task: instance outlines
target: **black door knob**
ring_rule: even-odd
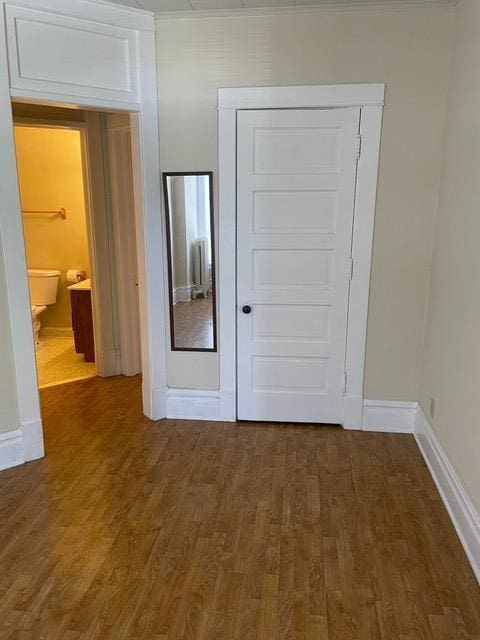
[[[251,306],[247,305],[244,305],[242,308],[242,312],[245,314],[248,314],[252,311]]]

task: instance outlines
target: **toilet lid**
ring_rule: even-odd
[[[28,269],[28,276],[31,277],[53,277],[60,276],[60,271],[56,270],[42,269]]]

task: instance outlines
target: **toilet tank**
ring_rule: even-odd
[[[28,275],[31,305],[50,305],[56,302],[60,272],[59,270],[28,269]]]

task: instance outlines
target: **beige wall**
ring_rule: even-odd
[[[440,169],[442,137],[450,60],[453,8],[382,9],[323,12],[272,16],[169,20],[157,19],[158,80],[161,141],[161,162],[163,171],[215,169],[215,188],[218,184],[217,157],[217,88],[232,86],[382,82],[387,84],[373,258],[366,369],[366,398],[412,400],[417,397],[427,295],[433,224]],[[214,388],[218,386],[218,355],[170,353],[168,361],[168,385],[176,387],[197,387]]]
[[[476,504],[480,509],[480,478],[479,463],[480,441],[480,413],[478,401],[480,366],[480,165],[479,157],[480,141],[480,84],[479,80],[480,58],[480,2],[476,0],[461,0],[456,11],[454,54],[446,128],[444,163],[442,173],[425,343],[425,351],[420,389],[420,399],[426,415],[429,416],[430,398],[435,398],[435,414],[431,422],[449,458],[462,477]]]
[[[16,376],[13,358],[12,342],[10,320],[8,309],[8,299],[7,295],[2,246],[0,236],[0,433],[10,431],[18,428],[19,422],[17,399]]]
[[[63,207],[67,210],[67,220],[51,217],[24,217],[23,222],[28,268],[57,269],[61,272],[57,302],[41,314],[42,327],[66,328],[71,326],[69,294],[67,289],[66,272],[71,268],[89,271],[89,262],[86,229],[86,219],[80,131],[76,130],[15,126],[15,139],[22,208],[29,210],[57,210]]]

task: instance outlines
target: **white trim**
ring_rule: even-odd
[[[143,408],[145,415],[154,420],[166,417],[166,347],[169,336],[167,332],[166,291],[164,278],[159,277],[159,265],[166,265],[160,181],[159,143],[155,37],[154,33],[148,33],[139,39],[139,57],[142,62],[140,74],[140,95],[142,99],[142,112],[130,115],[134,181],[135,220],[139,289],[140,328],[141,336]]]
[[[362,430],[367,431],[393,433],[413,433],[417,406],[417,402],[384,401],[374,400],[363,400],[363,409]]]
[[[348,330],[346,352],[347,387],[344,406],[344,427],[350,429],[361,429],[363,422],[363,389],[370,275],[381,128],[385,84],[356,84],[349,85],[300,86],[296,87],[263,87],[219,89],[219,243],[219,265],[218,269],[220,388],[235,391],[223,396],[222,415],[227,420],[236,419],[236,262],[236,125],[237,109],[279,108],[311,108],[359,106],[361,110],[360,133],[362,137],[362,152],[358,163],[353,236],[352,240],[353,272],[350,289]]]
[[[169,388],[167,395],[167,418],[178,419],[205,420],[219,421],[220,417],[220,395],[218,390],[183,389],[181,388]]]
[[[140,333],[139,317],[137,252],[135,240],[135,225],[133,187],[133,180],[130,125],[115,126],[107,116],[102,118],[103,150],[105,154],[105,172],[109,186],[107,193],[109,216],[111,224],[111,233],[114,249],[112,259],[113,268],[112,279],[113,290],[116,300],[115,309],[116,321],[114,325],[117,330],[120,349],[117,364],[119,373],[130,377],[141,372]]]
[[[234,422],[237,420],[236,407],[236,392],[235,388],[222,387],[220,388],[219,405],[219,417],[221,421],[230,422]]]
[[[177,418],[207,420],[236,421],[236,415],[232,411],[233,390],[225,389],[216,390],[202,389],[169,388],[167,394],[167,418]],[[413,433],[417,408],[417,402],[371,400],[360,400],[363,417],[360,429],[366,431],[392,433]],[[357,403],[359,399],[349,398],[352,402]]]
[[[385,90],[385,84],[379,83],[368,83],[366,84],[309,85],[297,86],[223,88],[218,89],[218,110],[231,109],[238,110],[242,109],[301,108],[359,107],[368,106],[380,106],[384,104]]]
[[[98,362],[96,362],[97,375],[101,377],[107,377],[116,375],[120,375],[121,371],[121,354],[119,349],[113,347],[109,349],[104,349],[102,352],[102,359],[103,371],[101,375],[98,369]]]
[[[222,389],[218,390],[200,389],[169,388],[167,394],[167,418],[177,418],[207,420],[236,421],[236,413],[232,409],[235,394],[232,389]],[[363,419],[359,430],[390,433],[413,433],[417,406],[417,402],[384,401],[380,400],[360,400]],[[358,398],[350,398],[351,402],[358,404]]]
[[[44,449],[43,436],[42,421],[40,419],[22,423],[21,429],[23,442],[24,456],[26,462],[42,458],[45,454]]]
[[[185,286],[179,286],[174,288],[173,293],[172,299],[174,305],[178,302],[187,302],[193,300],[193,289],[194,289],[193,285],[189,285]]]
[[[91,296],[96,370],[100,378],[120,374],[115,356],[116,342],[114,316],[116,309],[114,302],[114,258],[112,244],[110,240],[111,224],[107,203],[106,177],[102,139],[101,118],[98,113],[87,112],[85,126],[80,128],[82,151],[82,165],[84,180],[84,197],[89,259],[92,283]]]
[[[25,461],[23,446],[22,432],[20,428],[15,430],[3,433],[0,433],[0,471],[23,464]]]
[[[168,386],[163,386],[161,387],[155,387],[151,389],[151,396],[150,403],[151,415],[147,416],[153,420],[157,420],[165,418],[167,414],[167,396]],[[149,389],[142,385],[144,404],[146,399],[145,394]],[[142,373],[142,379],[145,375],[145,372]],[[145,416],[147,414],[144,407]]]
[[[429,423],[420,405],[417,411],[415,423],[415,438],[458,535],[478,582],[480,583],[480,514],[469,495],[461,478],[453,467],[436,434]]]
[[[219,351],[220,389],[229,389],[230,393],[222,398],[221,419],[236,420],[236,401],[237,383],[236,360],[236,329],[237,323],[236,302],[236,109],[219,110],[218,116],[219,194],[218,239],[217,247],[218,255],[218,265],[216,271],[218,293],[219,329],[218,327]]]
[[[384,0],[380,5],[377,0],[359,2],[349,2],[344,4],[330,3],[308,6],[274,7],[198,10],[155,12],[155,18],[161,20],[208,18],[255,17],[278,15],[312,14],[319,13],[343,13],[357,11],[374,11],[381,10],[450,7],[458,5],[458,0]]]
[[[346,393],[344,397],[344,428],[351,430],[362,430],[363,400],[362,389],[359,394],[355,395],[351,393]],[[348,377],[347,379],[347,387],[348,385]]]
[[[91,99],[87,97],[77,96],[73,94],[63,94],[42,90],[11,88],[10,92],[11,98],[18,102],[30,104],[48,104],[55,107],[68,107],[82,109],[91,109],[116,110],[132,112],[136,112],[141,110],[141,105],[136,102],[125,102],[102,98],[101,101]]]
[[[357,165],[356,191],[352,241],[352,249],[353,271],[350,286],[346,354],[345,366],[347,374],[347,381],[343,424],[347,428],[358,428],[362,421],[359,401],[355,404],[348,403],[348,397],[363,398],[365,362],[372,249],[377,187],[383,107],[377,106],[362,107],[360,124],[361,144],[361,155]]]
[[[235,421],[235,416],[231,412],[233,391],[223,389],[219,390],[168,388],[167,418],[178,418],[208,420]],[[361,429],[366,431],[392,433],[413,433],[417,406],[417,402],[411,402],[363,400],[363,419]],[[209,412],[205,413],[206,399],[208,399]]]
[[[42,425],[40,419],[23,424],[21,427],[11,431],[0,433],[0,470],[2,470],[20,465],[26,462],[42,458],[44,453]]]
[[[0,191],[2,195],[2,206],[0,210],[0,242],[2,243],[10,321],[12,341],[20,422],[28,422],[32,420],[40,419],[40,412],[31,315],[20,203],[19,196],[17,170],[13,132],[13,127],[9,88],[8,62],[6,50],[5,28],[3,2],[0,13],[0,42],[0,147],[2,151],[0,162]]]
[[[150,32],[154,31],[154,26],[152,22],[153,13],[148,11],[123,5],[120,7],[105,0],[68,0],[68,3],[63,0],[14,0],[15,6],[25,7],[45,11],[49,11],[58,15],[63,15],[81,18],[85,18],[97,22],[132,29]]]

